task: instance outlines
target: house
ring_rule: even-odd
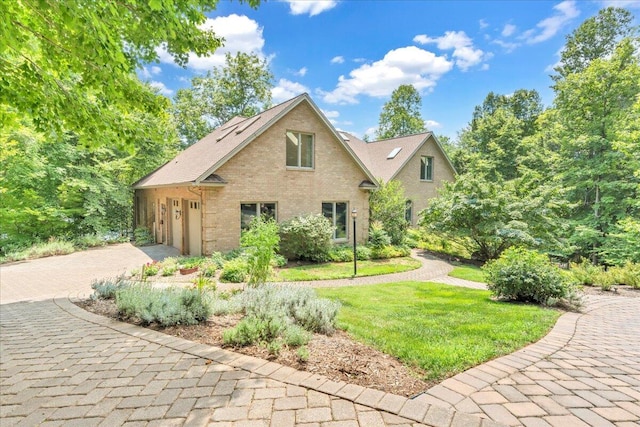
[[[411,214],[412,222],[417,208],[426,206],[426,197],[435,195],[435,189],[443,179],[453,179],[453,169],[433,135],[426,134],[367,144],[351,135],[337,131],[307,94],[303,94],[250,118],[238,117],[233,118],[156,170],[134,183],[135,197],[135,225],[152,231],[156,242],[174,246],[184,254],[198,255],[238,248],[242,231],[256,215],[266,214],[280,222],[299,215],[322,213],[335,225],[334,242],[353,242],[352,210],[357,211],[356,236],[359,243],[366,243],[369,221],[369,192],[377,187],[377,178],[407,178],[407,194],[415,207]],[[423,157],[427,158],[424,180],[417,179]],[[390,146],[401,148],[389,162],[385,157]]]
[[[441,187],[445,181],[454,181],[456,172],[453,165],[435,136],[432,132],[428,132],[367,143],[350,134],[340,132],[345,140],[376,178],[384,182],[395,180],[402,182],[407,200],[406,211],[406,220],[412,225],[416,225],[418,220],[418,213],[426,208],[428,200],[437,195],[437,189]]]

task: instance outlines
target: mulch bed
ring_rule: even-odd
[[[302,362],[297,355],[297,350],[284,347],[277,357],[270,355],[266,348],[256,345],[229,349],[239,353],[272,361],[300,370],[324,376],[334,381],[342,381],[407,397],[412,397],[427,390],[437,383],[424,381],[425,372],[407,367],[395,358],[366,345],[353,340],[344,331],[337,331],[331,336],[315,334],[307,346],[310,355],[306,362]],[[148,328],[184,339],[212,346],[223,347],[222,336],[223,331],[232,327],[241,319],[240,315],[213,317],[205,323],[191,326],[176,326],[164,328],[152,325]],[[93,313],[119,320],[114,300],[87,300],[76,303],[81,307]]]

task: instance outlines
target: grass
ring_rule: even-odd
[[[457,265],[448,275],[452,277],[468,280],[476,282],[486,283],[486,279],[480,267],[472,265]]]
[[[353,262],[348,262],[344,263],[332,263],[304,265],[300,266],[280,269],[275,272],[274,281],[308,281],[334,279],[340,279],[353,277]],[[409,257],[402,257],[389,259],[357,261],[357,277],[396,273],[413,270],[421,267],[421,261]]]
[[[426,371],[426,380],[441,380],[496,357],[510,353],[544,336],[551,328],[559,316],[560,312],[532,305],[516,304],[492,301],[488,291],[463,288],[440,284],[421,282],[400,282],[379,285],[317,289],[318,296],[339,300],[343,305],[338,316],[338,325],[356,339],[373,346],[388,354],[393,355],[409,366],[416,366]]]

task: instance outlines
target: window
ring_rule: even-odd
[[[412,224],[412,212],[413,204],[411,200],[407,200],[405,206],[405,217],[406,221],[410,224]]]
[[[322,214],[331,221],[334,227],[334,233],[333,238],[334,240],[347,239],[347,202],[322,202]]]
[[[433,181],[433,157],[421,156],[421,162],[420,179],[426,181]]]
[[[314,167],[313,163],[314,139],[312,134],[307,134],[296,132],[286,131],[286,167],[292,167],[312,169]]]
[[[241,229],[248,229],[251,222],[255,217],[259,215],[263,215],[268,218],[276,219],[276,203],[242,203],[241,206]]]

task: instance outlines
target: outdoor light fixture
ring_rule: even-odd
[[[353,220],[353,249],[354,271],[354,278],[357,274],[357,261],[356,240],[356,228],[357,210],[354,208],[351,212],[351,216]]]

